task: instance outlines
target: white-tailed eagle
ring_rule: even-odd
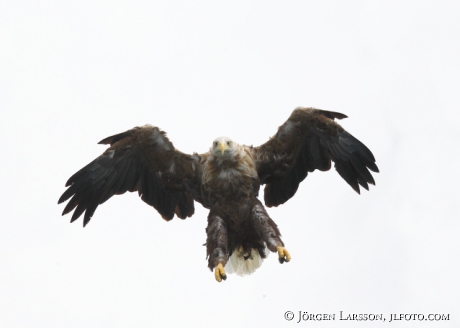
[[[67,189],[60,198],[58,204],[69,200],[62,215],[74,211],[70,222],[76,221],[84,212],[83,226],[89,222],[97,207],[114,195],[137,191],[142,200],[156,209],[165,220],[170,221],[176,214],[181,220],[194,215],[194,201],[209,209],[206,246],[209,267],[219,282],[226,279],[226,273],[235,272],[242,275],[253,272],[267,255],[267,251],[278,253],[280,263],[289,262],[291,258],[283,243],[278,227],[270,217],[261,201],[257,198],[260,186],[265,184],[264,195],[265,206],[271,207],[281,205],[294,196],[300,183],[314,170],[328,171],[331,167],[331,160],[342,178],[359,194],[361,186],[368,190],[368,184],[376,184],[369,170],[379,172],[373,155],[367,147],[333,120],[347,118],[344,114],[312,108],[299,108],[294,110],[289,118],[270,140],[258,147],[240,145],[228,138],[221,137],[214,140],[208,153],[200,154],[185,154],[177,150],[162,131],[157,127],[147,125],[108,137],[98,143],[111,145],[103,154],[69,178],[66,184]]]

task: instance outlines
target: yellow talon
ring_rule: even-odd
[[[287,262],[289,262],[291,259],[290,253],[287,250],[287,249],[281,246],[278,246],[277,249],[279,257],[279,259],[280,263]]]
[[[223,281],[221,280],[226,280],[227,277],[223,266],[222,263],[219,263],[215,268],[215,279],[219,282]]]

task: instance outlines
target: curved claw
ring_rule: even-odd
[[[220,262],[215,268],[215,280],[216,278],[217,282],[221,282],[222,280],[226,280],[227,278],[223,265]]]
[[[279,258],[279,262],[282,264],[285,262],[289,262],[291,259],[290,253],[287,250],[287,249],[281,246],[278,246],[277,249]]]

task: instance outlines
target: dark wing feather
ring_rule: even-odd
[[[182,219],[192,216],[194,212],[194,199],[193,194],[199,192],[199,164],[200,159],[198,155],[186,155],[176,150],[163,132],[156,127],[148,126],[135,128],[102,140],[99,144],[110,144],[109,148],[100,156],[70,177],[66,184],[67,189],[60,198],[58,204],[70,200],[64,209],[63,216],[75,209],[70,222],[76,221],[84,212],[84,226],[89,222],[98,206],[114,195],[137,191],[142,200],[153,207],[167,220],[171,220],[175,214]]]
[[[335,118],[340,119],[347,118],[344,114],[311,108],[296,108],[289,118],[279,129],[275,136],[263,145],[252,149],[256,161],[258,173],[262,184],[267,184],[264,191],[265,205],[270,206],[277,206],[284,203],[292,197],[296,192],[300,183],[305,179],[309,172],[316,170],[326,171],[331,168],[331,159],[335,164],[335,168],[340,175],[356,192],[360,193],[359,185],[368,190],[368,184],[376,184],[369,170],[378,172],[374,156],[368,148],[334,121]]]

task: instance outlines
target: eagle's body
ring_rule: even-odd
[[[229,256],[236,252],[235,257],[251,262],[255,261],[258,265],[249,267],[242,265],[239,269],[237,264],[233,264],[233,268],[229,270],[242,274],[252,273],[261,263],[260,258],[265,258],[265,242],[260,232],[268,229],[270,233],[274,233],[279,239],[280,235],[275,223],[268,216],[257,198],[260,187],[260,180],[257,174],[255,161],[249,147],[239,145],[226,138],[219,138],[214,141],[219,144],[230,142],[234,154],[228,158],[212,154],[202,159],[202,193],[203,205],[210,210],[207,229],[208,235],[207,245],[208,255],[212,255],[208,266],[212,269],[219,263],[225,264]],[[267,247],[272,251],[277,251],[277,246],[282,246],[281,239],[278,244],[270,237],[267,241]],[[257,211],[263,211],[266,222],[260,223],[261,214]],[[226,234],[227,243],[222,242],[225,238]],[[239,261],[241,265],[245,261]],[[222,237],[213,238],[218,235]]]
[[[325,171],[330,169],[332,159],[339,174],[359,193],[359,184],[368,190],[368,183],[375,184],[369,169],[378,172],[373,155],[367,148],[335,122],[334,118],[346,118],[343,114],[310,108],[297,108],[269,141],[258,147],[240,145],[228,138],[220,137],[215,139],[209,153],[188,155],[177,150],[159,128],[148,125],[130,130],[104,139],[99,143],[111,145],[104,153],[68,179],[66,186],[70,186],[60,198],[59,203],[72,197],[64,210],[65,214],[75,209],[71,222],[75,221],[84,212],[84,226],[88,223],[97,207],[115,194],[121,194],[127,191],[137,191],[144,201],[158,210],[165,220],[170,220],[176,215],[183,219],[194,214],[194,200],[200,203],[209,210],[206,243],[209,269],[214,270],[218,282],[226,278],[224,267],[228,270],[242,274],[252,273],[261,263],[261,259],[266,257],[266,250],[278,253],[281,263],[290,260],[290,255],[284,247],[279,230],[257,197],[261,185],[265,185],[264,196],[265,206],[277,206],[284,203],[294,195],[300,183],[308,174],[316,169]]]

